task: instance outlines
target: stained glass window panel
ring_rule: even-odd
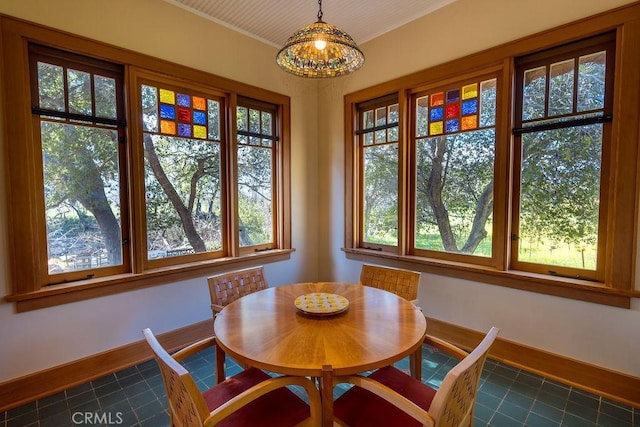
[[[577,111],[581,112],[600,109],[604,108],[605,96],[605,92],[606,54],[606,50],[592,54],[579,57],[578,74],[577,103]]]
[[[446,118],[451,118],[459,116],[460,110],[460,104],[458,103],[454,103],[452,104],[448,104],[446,107]]]
[[[179,123],[178,126],[178,135],[184,137],[190,137],[191,135],[191,125],[183,123]]]
[[[574,59],[554,63],[550,65],[549,79],[548,114],[550,116],[569,114],[573,111],[574,70],[575,66]]]
[[[58,111],[65,111],[65,96],[64,87],[63,68],[56,65],[38,62],[38,81],[39,103],[40,108]]]
[[[204,111],[206,111],[206,103],[205,99],[201,97],[194,96],[192,97],[193,105],[193,109]]]
[[[175,121],[162,120],[160,121],[161,125],[161,133],[172,135],[175,135],[176,131]]]
[[[459,124],[459,120],[457,119],[451,119],[446,121],[446,132],[449,133],[458,132],[460,129]]]
[[[478,116],[475,115],[471,116],[466,116],[461,119],[461,130],[466,131],[464,130],[469,130],[476,129],[478,126],[478,122],[477,117]]]
[[[478,87],[477,83],[473,83],[473,84],[466,85],[462,87],[462,99],[464,100],[477,97],[478,95]]]
[[[170,105],[165,105],[161,104],[160,107],[160,117],[163,119],[168,119],[175,120],[176,117],[175,112],[175,107],[174,107]]]
[[[183,107],[187,107],[188,109],[191,105],[191,96],[186,94],[178,93],[177,96],[177,105]]]
[[[207,121],[207,118],[205,113],[201,111],[193,111],[193,113],[192,120],[194,124],[202,125],[206,125]]]
[[[526,70],[524,73],[523,91],[522,120],[527,121],[545,117],[546,91],[546,66],[542,66],[534,69]]]
[[[178,113],[178,120],[184,122],[188,123],[191,122],[191,110],[187,108],[179,107],[177,111]]]
[[[460,100],[460,89],[454,89],[447,91],[447,94],[446,99],[447,103],[455,102]]]
[[[117,108],[116,87],[116,83],[114,79],[97,75],[94,75],[94,80],[95,110],[96,108],[95,115],[98,117],[113,119],[117,119]]]
[[[433,107],[441,105],[445,104],[444,103],[444,92],[439,92],[431,95],[431,99],[430,106]]]
[[[430,111],[430,121],[436,121],[443,120],[444,116],[444,108],[442,107],[438,107],[436,108],[432,108]]]
[[[462,105],[462,115],[467,115],[476,114],[478,111],[478,103],[477,99],[472,99],[474,100],[468,100],[463,102]]]
[[[430,135],[438,135],[442,134],[444,130],[443,123],[442,121],[438,121],[436,122],[431,122],[430,125]]]
[[[160,89],[160,102],[167,104],[175,104],[175,92],[170,90],[164,89]]]
[[[195,138],[206,139],[207,137],[207,131],[205,126],[194,125],[193,128],[193,135]]]

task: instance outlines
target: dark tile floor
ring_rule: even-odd
[[[485,364],[475,412],[475,426],[591,426],[640,427],[640,409],[631,407],[489,360]],[[161,378],[155,361],[149,361],[8,411],[0,413],[0,427],[59,427],[84,425],[119,426],[129,427],[138,426],[164,427],[169,425],[166,398]],[[454,359],[425,345],[423,351],[423,381],[437,388],[447,372],[456,362]],[[204,389],[214,384],[214,350],[208,349],[188,359],[185,364],[199,386]],[[227,364],[227,375],[234,375],[241,368],[231,360]],[[408,369],[408,362],[407,358],[397,364],[399,368]],[[336,387],[336,395],[344,391]]]

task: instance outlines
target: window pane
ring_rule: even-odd
[[[262,111],[262,129],[261,133],[268,135],[269,135],[273,134],[272,123],[273,122],[271,113]]]
[[[487,127],[495,125],[496,115],[496,103],[497,83],[496,79],[492,79],[481,82],[480,105],[480,127]]]
[[[549,88],[549,98],[548,115],[551,116],[569,114],[573,112],[574,71],[575,65],[575,61],[572,59],[555,63],[550,65]]]
[[[46,63],[38,62],[38,81],[39,103],[40,108],[58,111],[65,111],[65,99],[63,69],[62,67]]]
[[[91,77],[89,73],[71,69],[67,69],[67,76],[68,93],[69,111],[70,113],[86,115],[92,115],[92,107],[91,102],[92,98],[91,93]]]
[[[518,255],[519,261],[592,270],[596,269],[599,206],[600,202],[600,178],[603,128],[601,124],[529,133],[522,135],[523,146]]]
[[[220,144],[206,140],[182,138],[160,135],[144,134],[147,235],[148,259],[170,257],[222,249],[221,204]]]
[[[368,110],[370,111],[365,111],[363,114],[363,124],[362,122],[363,129],[366,129],[374,127],[374,121],[373,110]]]
[[[95,92],[96,116],[105,118],[116,119],[117,117],[117,112],[116,83],[114,79],[95,75],[94,80]]]
[[[249,130],[248,119],[248,109],[245,107],[238,106],[237,109],[237,117],[236,122],[237,130],[240,131],[247,131]]]
[[[158,132],[158,98],[157,89],[154,87],[142,85],[141,89],[142,103],[142,115],[143,131]]]
[[[208,123],[209,127],[208,134],[208,139],[220,141],[220,103],[217,101],[209,100],[207,101],[208,109]],[[195,122],[195,116],[194,119]]]
[[[492,129],[465,132],[446,136],[428,138],[417,141],[416,151],[416,218],[415,247],[421,249],[469,254],[488,257],[492,255],[491,237],[492,231],[493,180],[495,141],[495,133]]]
[[[415,125],[417,137],[424,136],[428,136],[428,96],[424,96],[416,99],[416,121]]]
[[[55,122],[41,121],[41,136],[43,155],[44,196],[47,231],[47,245],[49,273],[53,274],[122,264],[121,218],[120,213],[120,166],[118,160],[118,136],[116,131],[77,125],[71,125]]]
[[[249,131],[255,133],[260,133],[260,111],[253,109],[249,109]]]
[[[604,108],[605,94],[606,53],[606,50],[589,55],[579,57],[578,80],[578,112],[600,109]]]
[[[546,67],[542,66],[534,69],[524,71],[523,98],[522,120],[526,121],[545,117],[546,91]]]
[[[377,108],[375,111],[375,125],[378,126],[382,126],[386,124],[387,122],[387,108],[385,107],[380,107],[382,108]]]
[[[397,143],[377,146],[367,146],[364,151],[364,242],[393,245],[398,245],[398,225],[397,221],[398,211],[398,148]]]
[[[273,192],[272,149],[249,146],[238,146],[238,203],[240,238],[240,246],[249,246],[274,242],[273,229]]]

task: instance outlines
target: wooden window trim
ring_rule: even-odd
[[[638,203],[637,186],[640,181],[638,164],[640,103],[635,95],[640,92],[640,61],[634,48],[640,38],[640,3],[634,3],[502,45],[346,95],[344,99],[345,177],[345,245],[343,250],[348,258],[414,268],[425,272],[574,299],[619,307],[629,308],[631,298],[640,298],[640,290],[635,289],[635,282],[638,228],[637,223]],[[357,168],[354,146],[356,104],[394,92],[409,93],[431,85],[443,84],[455,74],[457,80],[484,69],[499,68],[504,74],[501,99],[507,105],[512,105],[513,90],[509,84],[514,71],[514,58],[553,47],[559,46],[611,31],[616,31],[616,61],[611,150],[613,154],[609,160],[612,173],[609,178],[611,191],[608,196],[607,247],[604,282],[598,283],[509,270],[509,247],[508,232],[498,238],[503,253],[493,267],[412,256],[406,247],[397,255],[358,248],[356,239],[358,185],[353,178]],[[496,146],[496,182],[509,182],[511,178],[509,160],[512,153],[512,141]],[[505,224],[511,213],[507,195],[496,192],[495,198],[503,205],[494,214],[503,216]],[[506,127],[502,130],[510,135],[512,119],[511,109],[505,108],[498,112]]]
[[[4,128],[4,144],[12,144],[10,150],[5,150],[7,170],[7,197],[13,209],[7,209],[9,232],[10,272],[11,294],[4,297],[6,301],[15,302],[16,310],[20,312],[103,296],[202,276],[226,270],[288,259],[293,251],[291,234],[290,145],[290,100],[288,96],[124,49],[4,15],[0,15],[1,51],[3,58],[3,84],[4,122],[13,124]],[[256,253],[240,253],[236,250],[218,259],[200,260],[179,265],[145,267],[139,255],[132,257],[131,272],[107,277],[82,280],[58,285],[43,286],[41,272],[47,267],[47,259],[38,256],[44,244],[38,231],[42,226],[37,207],[38,192],[35,185],[38,173],[32,159],[39,157],[34,148],[31,112],[30,81],[25,71],[29,66],[28,43],[34,43],[91,57],[125,66],[125,83],[128,88],[131,82],[128,70],[136,67],[171,76],[179,76],[186,81],[197,82],[201,86],[222,91],[229,98],[229,105],[235,108],[237,96],[260,100],[277,106],[281,147],[277,155],[280,166],[277,184],[278,234],[278,248]],[[135,212],[139,212],[142,195],[129,192],[130,205],[129,220],[133,226],[130,232],[135,234],[139,219]],[[128,123],[133,122],[130,94],[127,94]],[[230,130],[235,126],[235,111],[224,125]],[[127,133],[131,148],[135,139],[130,127]],[[130,162],[129,177],[139,174]],[[135,239],[133,243],[139,245],[144,243]]]

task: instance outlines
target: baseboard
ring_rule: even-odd
[[[525,370],[611,399],[640,409],[640,378],[613,371],[506,340],[499,337],[492,348],[490,358]],[[152,355],[145,342],[141,340],[118,348],[22,377],[0,384],[0,412],[10,409],[131,366],[150,359]],[[483,333],[475,331],[434,319],[428,318],[428,334],[441,338],[467,349],[475,347],[483,337]],[[211,319],[159,335],[160,342],[168,349],[176,349],[211,335],[212,331]]]
[[[0,412],[19,406],[83,383],[137,364],[152,358],[152,354],[145,341],[141,340],[136,342],[91,356],[15,379],[0,384]],[[165,348],[174,350],[182,347],[213,334],[213,327],[211,319],[158,335],[158,339]]]
[[[640,378],[607,369],[517,343],[498,337],[491,350],[489,357],[507,364],[575,387],[596,394],[601,395],[624,404],[640,408]],[[428,334],[444,339],[466,349],[474,348],[482,340],[483,333],[475,331],[431,318],[427,318]]]

